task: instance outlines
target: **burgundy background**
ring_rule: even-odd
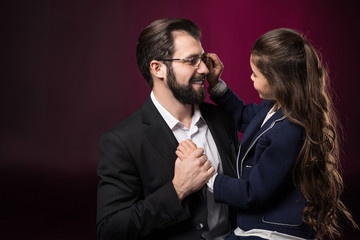
[[[344,200],[359,221],[359,174],[360,170],[358,141],[360,116],[357,102],[359,83],[360,4],[354,0],[335,1],[289,0],[276,1],[256,0],[230,1],[200,0],[108,1],[84,0],[62,1],[16,1],[1,3],[0,8],[2,28],[1,39],[1,101],[0,185],[1,189],[1,235],[11,239],[96,239],[95,229],[97,144],[101,134],[125,118],[143,103],[150,91],[136,65],[135,52],[137,37],[141,30],[155,19],[167,17],[182,17],[191,19],[199,25],[203,32],[202,43],[205,51],[218,53],[225,66],[222,77],[235,92],[248,102],[259,101],[258,95],[253,89],[250,78],[249,55],[253,43],[260,35],[273,28],[288,27],[302,30],[322,53],[329,66],[334,90],[337,96],[336,103],[345,132],[342,160],[345,183]],[[345,239],[360,239],[359,233],[345,227]]]

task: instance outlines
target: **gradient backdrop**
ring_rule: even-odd
[[[235,92],[247,102],[259,102],[258,94],[253,89],[250,78],[249,55],[253,43],[260,35],[273,28],[288,27],[297,29],[305,33],[329,65],[334,90],[336,94],[336,106],[339,112],[345,132],[342,160],[345,183],[344,200],[359,221],[359,180],[360,167],[359,158],[360,148],[358,142],[360,114],[356,100],[359,94],[360,80],[359,76],[360,4],[354,0],[333,1],[293,0],[274,1],[262,0],[196,0],[110,1],[88,0],[58,1],[16,0],[0,4],[2,29],[1,34],[1,100],[1,142],[0,149],[1,165],[0,170],[1,182],[1,239],[28,239],[45,240],[49,239],[96,240],[95,227],[96,197],[97,178],[96,174],[98,141],[101,134],[125,118],[143,103],[150,91],[136,65],[135,54],[137,35],[153,20],[166,17],[190,18],[203,30],[202,43],[205,51],[217,53],[226,67],[222,77]],[[345,227],[346,236],[342,239],[360,239],[359,233]]]

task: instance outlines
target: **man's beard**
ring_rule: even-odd
[[[203,77],[197,79],[193,77],[191,78],[188,85],[183,86],[178,83],[172,69],[168,68],[167,75],[167,81],[169,88],[172,92],[175,98],[182,103],[187,104],[199,104],[203,102],[206,96],[206,93],[204,88],[200,88],[199,91],[194,90],[192,86],[193,83],[198,80],[202,80],[205,78]]]

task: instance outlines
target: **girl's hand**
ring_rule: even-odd
[[[196,150],[197,148],[196,144],[195,144],[189,139],[186,140],[180,143],[178,147],[177,146],[176,154],[180,160],[183,160]]]
[[[217,55],[214,53],[208,53],[209,61],[208,59],[207,68],[209,69],[209,73],[206,78],[209,85],[209,89],[211,89],[218,83],[222,72],[223,72],[224,66]]]

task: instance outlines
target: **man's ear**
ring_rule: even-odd
[[[166,75],[166,66],[162,63],[159,61],[154,60],[150,62],[150,73],[154,76],[155,76],[159,79],[164,79]]]

